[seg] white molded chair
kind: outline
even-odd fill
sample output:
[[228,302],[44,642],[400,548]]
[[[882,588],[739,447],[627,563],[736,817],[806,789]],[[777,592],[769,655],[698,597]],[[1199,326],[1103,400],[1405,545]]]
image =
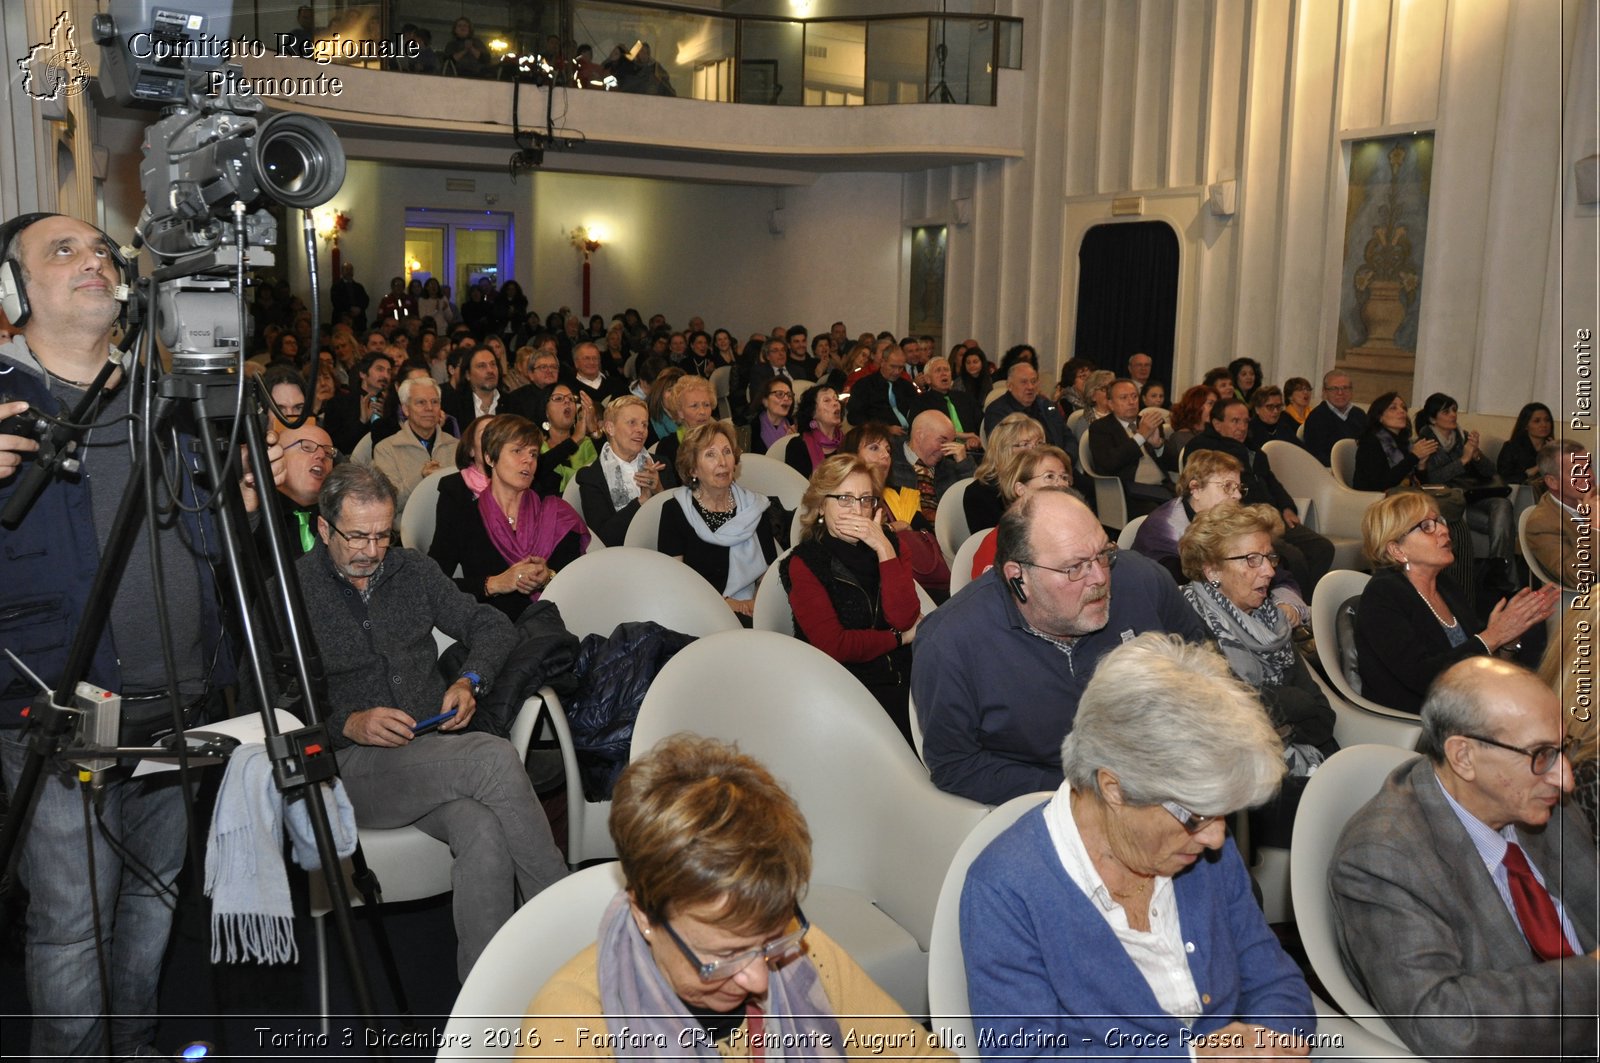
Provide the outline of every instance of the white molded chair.
[[[792,794],[807,819],[814,840],[813,877],[804,907],[814,922],[826,929],[913,1018],[927,1015],[927,949],[940,884],[952,855],[986,810],[981,804],[939,791],[880,705],[842,665],[798,640],[763,630],[712,635],[680,651],[656,677],[634,727],[633,756],[641,755],[666,736],[685,731],[731,741],[767,765]],[[716,684],[717,696],[707,697],[707,682]]]
[[793,379],[790,383],[796,406],[801,396],[808,390],[816,385],[815,381],[803,379]]
[[[587,527],[590,520],[585,513],[582,504],[580,487],[575,476],[568,484],[562,494],[562,499],[575,510],[584,521]],[[606,548],[606,544],[590,528],[590,541],[584,553],[593,553]]]
[[731,408],[729,404],[731,365],[722,365],[714,369],[709,378],[713,386],[717,405],[718,417],[722,419],[731,419]]
[[1343,485],[1353,489],[1354,472],[1358,442],[1353,439],[1342,439],[1335,442],[1332,448],[1329,468],[1333,476]]
[[1108,528],[1119,529],[1125,527],[1129,519],[1126,499],[1122,483],[1117,477],[1100,475],[1093,469],[1091,452],[1092,448],[1086,435],[1079,448],[1079,462],[1086,474],[1090,476],[1093,486],[1099,523]]
[[429,551],[435,532],[439,483],[445,476],[460,475],[456,469],[442,469],[425,477],[411,493],[404,508],[399,516],[399,528],[402,544],[425,554]]
[[659,492],[638,508],[630,521],[624,539],[624,547],[653,550],[657,548],[662,508],[668,504],[676,505],[676,489],[668,489]]
[[1083,436],[1087,429],[1089,423],[1087,419],[1088,408],[1074,410],[1066,419],[1066,426],[1073,437],[1081,443]]
[[745,454],[740,457],[738,483],[759,495],[777,497],[785,509],[797,510],[808,486],[807,479],[779,458],[766,455]]
[[970,534],[956,552],[954,559],[950,563],[951,579],[950,592],[952,596],[973,580],[972,569],[975,557],[984,540],[993,529],[986,529]]
[[983,400],[982,407],[986,409],[993,401],[1006,392],[1007,388],[1006,382],[1002,381],[994,384],[988,394]]
[[[759,582],[753,606],[752,625],[755,630],[768,631],[791,636],[795,635],[793,616],[790,606],[788,593],[783,586],[779,571],[780,564],[792,552],[792,548],[782,552],[771,564]],[[924,617],[936,609],[936,604],[920,584],[913,584]]]
[[1415,757],[1415,753],[1387,745],[1357,745],[1346,747],[1324,762],[1309,779],[1297,810],[1290,853],[1291,888],[1300,938],[1314,972],[1336,1005],[1367,1030],[1393,1044],[1397,1052],[1404,1053],[1400,1039],[1360,993],[1343,968],[1333,923],[1329,881],[1331,858],[1340,834],[1353,814],[1378,792],[1387,775]]
[[1365,698],[1352,687],[1343,670],[1336,615],[1344,602],[1361,594],[1370,578],[1366,573],[1334,569],[1319,582],[1312,606],[1312,630],[1319,659],[1336,693],[1328,699],[1340,716],[1336,735],[1342,744],[1349,740],[1394,746],[1407,750],[1414,749],[1420,732],[1420,721],[1417,716],[1384,706]]
[[934,525],[935,538],[940,546],[947,564],[953,560],[960,545],[969,537],[970,533],[964,507],[964,495],[973,481],[973,477],[966,477],[950,485],[939,499]]
[[1384,497],[1381,492],[1356,491],[1341,482],[1305,449],[1283,440],[1272,440],[1263,446],[1262,453],[1266,455],[1276,476],[1297,503],[1302,499],[1310,500],[1301,511],[1307,525],[1335,543],[1335,553],[1331,567],[1343,569],[1364,569],[1369,565],[1361,551],[1362,536],[1361,523],[1367,508]]
[[616,892],[624,885],[619,863],[613,860],[578,871],[543,890],[520,908],[493,937],[468,976],[457,997],[444,1030],[444,1044],[436,1059],[481,1059],[496,1046],[483,1044],[483,1029],[516,1029],[526,1012],[530,999],[566,962],[597,939],[599,923]]
[[[554,576],[541,598],[558,606],[567,629],[581,639],[593,633],[608,637],[619,623],[652,620],[674,631],[703,636],[718,632],[742,630],[737,618],[719,594],[699,574],[671,558],[651,550],[620,547],[579,558]],[[585,800],[575,748],[566,714],[558,695],[547,686],[540,692],[558,742],[567,785],[568,861],[573,867],[593,859],[616,856],[607,827],[610,802]]]
[[1130,520],[1121,530],[1117,538],[1118,549],[1131,550],[1139,529],[1147,518],[1147,515],[1141,515]]
[[969,867],[991,842],[1024,815],[1053,796],[1052,790],[1018,796],[995,808],[974,827],[961,844],[944,875],[938,898],[929,950],[928,999],[932,1026],[936,1030],[950,1032],[942,1041],[949,1047],[963,1046],[962,1059],[978,1059],[976,1034],[968,1001],[959,919],[960,901]]

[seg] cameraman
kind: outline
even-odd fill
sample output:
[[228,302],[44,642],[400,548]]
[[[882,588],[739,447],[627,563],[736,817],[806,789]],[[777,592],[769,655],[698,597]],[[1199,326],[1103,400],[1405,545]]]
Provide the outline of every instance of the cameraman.
[[[185,849],[185,811],[175,772],[130,779],[127,768],[112,769],[94,803],[95,828],[84,835],[89,798],[72,772],[48,765],[21,841],[20,876],[29,893],[26,957],[34,1058],[101,1056],[107,1034],[98,1016],[111,1015],[110,1048],[118,1058],[146,1051],[155,1031],[158,983]],[[60,680],[131,470],[130,395],[119,369],[93,410],[79,449],[81,475],[49,482],[18,529],[0,533],[0,645],[10,648],[53,689]],[[113,247],[101,231],[79,220],[57,214],[31,214],[0,226],[0,282],[19,332],[0,352],[0,421],[31,407],[61,416],[79,401],[106,360],[120,310],[114,290],[122,281]],[[220,643],[219,599],[208,555],[219,543],[208,513],[188,514],[167,505],[161,511],[159,542],[180,699],[195,719],[218,685],[232,681],[233,663]],[[142,518],[104,633],[95,650],[86,681],[123,695],[123,722],[171,720],[159,625],[152,622],[153,583],[148,526]],[[23,712],[37,690],[6,658],[0,656],[0,761],[14,810],[25,797],[14,792],[26,755]],[[38,446],[30,438],[0,434],[0,508],[14,493]],[[186,506],[209,497],[197,480],[199,456],[190,445],[163,457]],[[104,953],[98,956],[90,867]],[[272,446],[275,473],[282,468],[280,447]],[[255,509],[254,493],[246,482],[246,506]],[[102,993],[101,970],[109,982],[109,1000]]]

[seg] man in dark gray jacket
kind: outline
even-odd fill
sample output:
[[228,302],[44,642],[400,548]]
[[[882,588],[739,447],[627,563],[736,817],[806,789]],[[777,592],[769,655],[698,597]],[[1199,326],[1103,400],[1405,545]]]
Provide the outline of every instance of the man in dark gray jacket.
[[[467,730],[479,696],[493,680],[515,642],[514,628],[502,613],[461,592],[430,558],[409,549],[392,550],[395,489],[380,472],[351,462],[329,474],[319,500],[319,543],[296,563],[313,634],[327,674],[329,716],[340,772],[362,827],[386,828],[413,825],[451,846],[459,977],[464,979],[484,947],[514,910],[517,890],[524,901],[564,875],[565,866],[518,754],[504,738]],[[436,668],[435,627],[471,648],[460,677],[447,684]],[[454,715],[419,735],[417,725],[444,713]]]

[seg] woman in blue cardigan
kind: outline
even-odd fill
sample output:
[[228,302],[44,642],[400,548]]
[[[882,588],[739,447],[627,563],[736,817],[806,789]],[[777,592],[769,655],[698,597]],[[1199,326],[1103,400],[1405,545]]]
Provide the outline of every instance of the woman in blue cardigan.
[[1105,656],[1084,694],[1061,753],[1066,781],[1056,794],[997,838],[973,864],[962,893],[960,921],[970,1004],[984,1058],[1062,1054],[1120,1057],[1259,1054],[1304,1055],[1316,1022],[1307,984],[1266,923],[1222,816],[1264,802],[1277,791],[1284,772],[1283,746],[1252,692],[1233,677],[1220,654],[1170,637],[1148,632]]

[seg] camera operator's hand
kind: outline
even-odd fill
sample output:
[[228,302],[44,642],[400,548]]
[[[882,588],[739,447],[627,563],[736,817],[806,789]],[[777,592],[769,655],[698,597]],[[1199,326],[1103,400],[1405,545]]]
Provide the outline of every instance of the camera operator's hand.
[[[278,438],[276,432],[269,432],[266,437],[268,459],[272,469],[274,488],[281,487],[286,478],[287,471],[283,447],[277,442]],[[241,492],[246,512],[254,512],[259,508],[260,500],[257,491],[253,472],[249,471],[248,453],[246,448],[241,448],[241,459],[245,471],[241,481]]]
[[416,722],[411,716],[398,708],[388,707],[379,707],[352,713],[346,720],[343,730],[344,736],[361,745],[387,747],[399,747],[408,744],[414,737],[413,728]]
[[[38,450],[38,443],[31,438],[20,436],[0,434],[0,480],[6,479],[18,472],[22,466],[32,461],[31,455]],[[28,408],[28,403],[22,401],[0,404],[0,421],[25,412]]]

